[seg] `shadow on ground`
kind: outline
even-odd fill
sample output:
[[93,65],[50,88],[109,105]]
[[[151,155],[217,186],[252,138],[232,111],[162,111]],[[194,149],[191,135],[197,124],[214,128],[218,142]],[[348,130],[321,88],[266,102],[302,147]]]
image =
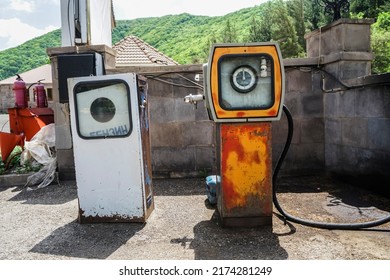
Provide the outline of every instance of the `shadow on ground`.
[[245,228],[239,229],[235,228],[223,228],[218,225],[219,221],[219,215],[215,213],[210,221],[202,221],[195,225],[193,229],[194,234],[194,238],[187,238],[187,237],[172,239],[170,243],[179,244],[183,247],[188,247],[194,250],[194,258],[198,260],[232,260],[271,259],[279,260],[289,258],[286,250],[280,246],[279,242],[278,235],[273,233],[272,226],[255,228]]
[[66,225],[55,230],[46,238],[33,247],[29,252],[35,253],[55,255],[79,258],[88,259],[105,259],[128,241],[135,234],[145,226],[142,224],[123,224],[119,223],[105,224],[79,224],[76,220]]
[[32,204],[53,205],[57,205],[66,203],[73,200],[77,198],[77,190],[76,185],[72,182],[64,182],[59,185],[50,185],[44,188],[29,190],[25,187],[16,187],[13,192],[18,193],[9,200],[11,201],[21,201],[25,204]]
[[[298,177],[285,177],[278,179],[276,183],[277,193],[282,195],[285,194],[296,194],[297,199],[299,202],[299,194],[317,195],[326,194],[326,203],[324,206],[328,211],[333,212],[340,211],[342,212],[354,209],[357,213],[361,213],[360,209],[373,209],[375,208],[385,212],[390,212],[390,198],[373,191],[366,187],[359,186],[355,184],[353,185],[335,178],[323,176],[300,176]],[[373,215],[373,218],[377,218],[378,216]],[[332,208],[336,208],[333,211]]]

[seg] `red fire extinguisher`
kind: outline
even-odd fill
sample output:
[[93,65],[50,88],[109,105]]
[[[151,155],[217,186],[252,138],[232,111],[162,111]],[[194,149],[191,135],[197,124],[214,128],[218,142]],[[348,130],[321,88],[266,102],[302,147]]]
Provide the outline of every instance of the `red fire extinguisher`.
[[48,103],[47,99],[46,92],[44,85],[40,82],[43,80],[39,80],[33,90],[36,102],[38,108],[48,107]]
[[17,76],[15,83],[14,81],[13,89],[15,97],[15,107],[18,108],[24,108],[28,107],[28,92],[26,88],[26,85],[22,78],[17,73],[16,77]]

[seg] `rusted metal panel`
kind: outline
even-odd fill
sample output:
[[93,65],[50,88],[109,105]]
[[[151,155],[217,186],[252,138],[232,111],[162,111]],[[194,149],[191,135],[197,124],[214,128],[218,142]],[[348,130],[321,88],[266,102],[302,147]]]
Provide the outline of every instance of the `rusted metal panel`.
[[122,215],[100,216],[98,215],[94,216],[88,215],[90,216],[85,216],[85,211],[80,208],[79,207],[79,212],[78,219],[79,223],[83,224],[86,223],[108,223],[106,222],[113,223],[133,222],[140,223],[144,223],[148,217],[144,216],[137,217],[133,216]]
[[271,122],[260,122],[258,123],[223,123],[219,125],[221,183],[219,193],[219,203],[218,208],[224,225],[254,226],[259,225],[270,224],[272,220],[272,169],[271,126]]
[[149,114],[148,99],[148,85],[145,77],[141,76],[137,76],[138,92],[138,100],[140,108],[139,112],[139,116],[141,133],[141,138],[142,152],[143,162],[145,197],[146,197],[145,202],[146,214],[145,212],[146,219],[154,209],[154,203],[152,181],[151,149],[149,120],[150,120]]

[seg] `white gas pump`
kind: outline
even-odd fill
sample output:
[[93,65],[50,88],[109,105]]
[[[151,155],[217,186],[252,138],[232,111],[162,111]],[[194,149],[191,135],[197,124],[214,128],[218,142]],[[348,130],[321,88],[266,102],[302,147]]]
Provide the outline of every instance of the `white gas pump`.
[[71,127],[76,174],[77,190],[79,201],[79,222],[144,222],[154,208],[153,199],[150,155],[149,122],[147,102],[147,83],[135,74],[116,74],[118,75],[95,76],[72,78],[68,79],[69,99],[71,118]]

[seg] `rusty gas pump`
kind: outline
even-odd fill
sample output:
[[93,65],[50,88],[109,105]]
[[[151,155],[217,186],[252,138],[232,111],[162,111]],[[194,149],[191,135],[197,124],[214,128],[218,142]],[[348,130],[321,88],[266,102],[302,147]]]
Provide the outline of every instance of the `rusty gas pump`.
[[[217,199],[217,208],[221,218],[223,226],[237,226],[248,227],[272,224],[273,197],[272,192],[272,121],[277,121],[281,117],[284,98],[284,69],[280,50],[277,43],[266,43],[234,44],[217,44],[212,46],[208,63],[203,67],[206,105],[210,118],[216,122],[217,138],[217,164],[219,174],[216,187]],[[187,96],[185,101],[192,103],[199,101],[201,97]]]
[[[293,128],[293,122],[291,114],[284,104],[285,78],[284,69],[281,53],[277,43],[265,43],[235,44],[217,44],[212,46],[209,57],[208,63],[203,66],[204,84],[204,95],[189,95],[184,98],[185,102],[194,104],[205,99],[208,112],[211,119],[216,123],[217,142],[217,162],[219,175],[209,177],[216,188],[217,207],[223,226],[234,227],[238,226],[245,227],[272,225],[272,213],[273,205],[286,220],[317,228],[351,230],[374,227],[390,222],[390,215],[372,221],[352,223],[327,223],[308,220],[291,215],[282,208],[277,199],[275,181],[292,140]],[[279,121],[283,111],[286,116],[288,124],[288,134],[285,146],[282,153],[273,171],[272,164],[272,121]]]

